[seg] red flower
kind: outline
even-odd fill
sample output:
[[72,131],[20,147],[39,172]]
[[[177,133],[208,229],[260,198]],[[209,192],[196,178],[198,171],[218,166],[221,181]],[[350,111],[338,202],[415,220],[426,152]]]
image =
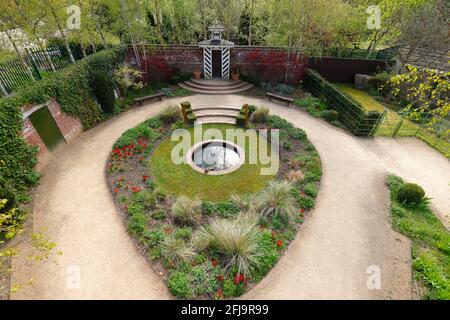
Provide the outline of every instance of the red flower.
[[243,282],[246,287],[248,284],[248,280],[246,279],[244,279]]
[[236,274],[234,277],[234,282],[236,285],[240,283],[240,279],[239,274]]
[[299,210],[300,214],[304,214],[305,212],[306,211],[302,208]]
[[118,187],[117,189],[116,187],[114,190],[114,193],[118,193],[119,191]]
[[131,191],[134,193],[136,193],[142,190],[142,188],[137,186],[133,186],[132,188],[131,186]]
[[212,266],[215,267],[218,265],[218,261],[214,259],[212,259],[211,262]]
[[149,176],[145,175],[143,175],[143,180],[146,181],[148,180]]
[[143,162],[144,159],[142,157],[138,159],[140,160],[138,161]]
[[239,276],[239,282],[243,282],[245,279],[243,275],[241,273]]
[[219,275],[216,277],[219,282],[223,282],[224,280],[224,276],[223,275]]
[[276,243],[277,247],[281,247],[283,244],[282,240],[277,240]]
[[217,299],[222,299],[223,297],[223,292],[222,288],[218,288],[216,294]]

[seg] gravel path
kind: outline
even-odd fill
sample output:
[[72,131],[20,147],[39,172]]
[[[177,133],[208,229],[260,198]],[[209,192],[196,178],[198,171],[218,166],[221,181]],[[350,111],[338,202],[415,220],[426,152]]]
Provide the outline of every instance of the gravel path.
[[[220,96],[197,95],[187,98],[194,106],[239,105],[246,103],[269,107],[272,113],[285,118],[306,131],[310,140],[317,148],[322,160],[324,173],[316,207],[307,218],[286,254],[263,281],[243,297],[250,299],[413,299],[411,287],[410,240],[391,230],[388,213],[388,191],[384,184],[386,174],[391,171],[410,181],[420,183],[433,199],[433,205],[443,221],[449,226],[450,200],[449,194],[450,162],[444,157],[417,139],[373,139],[357,138],[320,120],[312,118],[304,112],[259,99],[234,95]],[[63,253],[55,263],[48,261],[36,267],[19,259],[13,260],[13,283],[22,282],[32,276],[35,281],[11,296],[16,299],[169,299],[170,295],[164,284],[156,276],[136,249],[116,211],[105,182],[104,165],[114,142],[123,132],[157,113],[166,106],[187,99],[180,98],[151,104],[130,110],[91,130],[85,132],[72,143],[59,148],[52,159],[42,171],[43,177],[34,195],[33,214],[33,230],[45,228]],[[367,286],[367,267],[377,265],[381,272],[381,288],[369,290]],[[76,274],[76,270],[80,271],[80,288],[66,285]]]

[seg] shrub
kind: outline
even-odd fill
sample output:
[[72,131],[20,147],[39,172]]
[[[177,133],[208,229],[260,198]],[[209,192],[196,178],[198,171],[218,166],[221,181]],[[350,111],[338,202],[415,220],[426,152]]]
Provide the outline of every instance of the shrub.
[[171,124],[179,120],[183,119],[180,109],[178,106],[171,106],[162,111],[159,115],[159,119],[166,125]]
[[315,204],[315,199],[307,195],[298,195],[297,198],[298,203],[300,207],[306,210],[310,210],[310,209],[314,208]]
[[164,239],[160,244],[161,253],[165,260],[171,262],[178,264],[179,263],[192,261],[196,254],[193,248],[187,245],[183,239],[177,238],[171,236]]
[[418,185],[413,183],[404,183],[399,189],[397,195],[397,200],[402,203],[411,204],[418,204],[423,200],[425,195],[425,191]]
[[257,263],[258,251],[258,240],[259,232],[255,221],[240,216],[234,219],[214,219],[208,227],[200,227],[196,235],[198,241],[201,245],[205,246],[218,253],[222,256],[224,265],[226,270],[235,270],[239,273],[243,274],[247,277],[251,275],[251,272]]
[[169,290],[174,296],[182,298],[188,298],[192,297],[192,293],[189,284],[188,275],[185,273],[181,271],[176,271],[169,276],[168,281],[168,288]]
[[270,109],[261,107],[254,111],[251,118],[251,119],[253,123],[267,123],[269,115],[269,110]]
[[317,188],[315,184],[313,183],[309,183],[304,186],[304,192],[311,197],[314,198],[317,196]]
[[191,268],[189,275],[189,284],[192,289],[194,295],[214,294],[217,290],[219,286],[219,282],[216,277],[220,274],[221,268],[213,267],[209,261]]
[[264,277],[268,272],[277,262],[280,256],[276,243],[272,237],[272,234],[268,231],[263,231],[261,235],[258,240],[258,245],[260,254],[257,259],[258,260],[257,267],[254,273],[255,280],[258,281]]
[[321,178],[321,174],[317,172],[306,172],[305,175],[305,181],[308,182],[315,182],[320,181]]
[[237,297],[241,295],[245,292],[245,285],[241,283],[237,284],[236,285],[232,279],[226,279],[224,280],[223,289],[223,293],[224,297],[228,298],[229,297]]
[[260,82],[259,86],[265,91],[270,92],[274,89],[273,88],[272,84],[265,82]]
[[337,111],[333,110],[326,110],[326,112],[325,116],[326,120],[330,122],[335,121],[338,119],[339,113]]
[[231,201],[225,201],[221,202],[218,202],[215,206],[215,211],[219,216],[224,217],[230,217],[240,212],[240,210],[239,206],[235,203]]
[[143,233],[142,234],[142,240],[147,248],[152,248],[156,246],[164,240],[164,235],[163,231],[159,230],[155,230],[145,229]]
[[271,181],[265,189],[258,195],[257,200],[257,209],[262,219],[271,219],[279,217],[286,225],[288,225],[295,212],[294,200],[292,197],[292,187],[290,183],[284,182]]
[[146,214],[142,213],[137,213],[132,215],[131,215],[128,221],[128,228],[131,233],[136,236],[141,236],[145,230],[147,226],[148,221],[148,217]]
[[161,119],[157,117],[153,117],[144,122],[149,126],[149,127],[154,129],[159,128],[161,127],[163,123],[162,123]]
[[178,239],[180,239],[189,240],[192,236],[192,228],[188,227],[184,228],[180,228],[176,229],[175,234],[174,232],[174,237]]
[[290,95],[294,92],[294,88],[292,86],[285,84],[281,83],[277,85],[274,90],[275,92],[280,94],[283,95]]
[[157,220],[164,220],[166,217],[166,213],[163,209],[159,209],[152,212],[152,217]]
[[132,199],[132,203],[139,204],[143,206],[148,209],[152,207],[156,204],[156,198],[154,193],[150,191],[144,190],[141,191],[133,195]]
[[181,195],[175,202],[172,207],[172,211],[179,222],[190,225],[195,224],[199,224],[201,220],[202,216],[201,212],[202,210],[202,204],[200,200],[196,199],[193,200]]

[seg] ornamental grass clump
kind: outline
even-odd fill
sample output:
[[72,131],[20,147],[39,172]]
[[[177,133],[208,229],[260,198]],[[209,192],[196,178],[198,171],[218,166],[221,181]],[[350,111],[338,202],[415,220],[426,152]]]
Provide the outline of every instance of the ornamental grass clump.
[[195,237],[197,245],[207,248],[221,255],[224,267],[229,272],[233,270],[240,274],[243,274],[246,278],[250,276],[256,266],[257,268],[259,252],[258,241],[260,233],[257,226],[256,219],[240,215],[234,219],[216,219],[211,222],[209,226],[205,227],[200,227]]
[[191,199],[184,196],[180,196],[175,202],[172,207],[172,211],[175,216],[176,220],[183,224],[192,225],[199,224],[202,218],[202,202],[197,199]]
[[283,182],[271,181],[265,189],[261,191],[257,198],[257,211],[263,220],[278,218],[287,226],[295,214],[295,209],[294,200],[292,196],[292,185],[287,182]]
[[177,264],[184,262],[188,262],[192,261],[196,254],[195,250],[182,239],[171,236],[166,238],[161,242],[160,247],[161,253],[164,258],[169,262]]

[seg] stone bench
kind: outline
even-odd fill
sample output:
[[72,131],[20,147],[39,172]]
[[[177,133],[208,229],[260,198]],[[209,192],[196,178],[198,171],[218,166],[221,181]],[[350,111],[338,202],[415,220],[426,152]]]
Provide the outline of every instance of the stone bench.
[[269,99],[270,102],[272,98],[287,102],[287,105],[294,102],[294,99],[287,97],[272,93],[269,92],[265,94]]
[[145,101],[156,98],[159,98],[159,101],[162,101],[162,97],[166,95],[163,93],[156,93],[158,94],[149,95],[141,97],[135,98],[134,101],[135,104],[140,104],[138,105],[142,106],[142,103]]

